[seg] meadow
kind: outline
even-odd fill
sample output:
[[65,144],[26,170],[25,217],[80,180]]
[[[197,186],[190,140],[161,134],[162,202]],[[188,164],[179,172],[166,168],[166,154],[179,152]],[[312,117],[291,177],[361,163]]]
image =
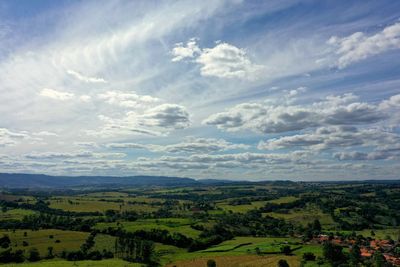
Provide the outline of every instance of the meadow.
[[[291,266],[315,267],[332,265],[330,260],[323,252],[323,243],[312,241],[321,234],[340,236],[343,240],[357,238],[363,242],[369,239],[389,239],[396,243],[400,238],[400,217],[396,206],[400,199],[398,187],[392,185],[356,184],[288,184],[272,183],[238,183],[192,187],[155,187],[107,189],[84,189],[52,192],[3,190],[0,194],[0,236],[1,240],[0,258],[6,266],[143,266],[206,266],[208,260],[213,259],[218,266],[277,266],[278,261],[284,259]],[[350,259],[348,247],[343,246],[344,260]],[[303,261],[305,254],[314,256],[315,260]],[[38,250],[39,256],[32,260],[32,249]],[[15,255],[20,249],[23,254],[22,258]],[[49,258],[49,246],[53,254]],[[368,262],[364,259],[358,266]],[[290,248],[285,252],[285,246]]]

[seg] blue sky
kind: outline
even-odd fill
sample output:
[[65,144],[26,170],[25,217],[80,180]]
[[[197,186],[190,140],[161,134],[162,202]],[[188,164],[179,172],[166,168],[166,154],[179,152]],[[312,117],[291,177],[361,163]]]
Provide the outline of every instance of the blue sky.
[[400,16],[400,1],[108,1],[19,1],[0,1],[0,172],[43,173],[57,175],[133,175],[139,174],[246,180],[270,180],[274,179],[317,180],[395,179],[400,161]]

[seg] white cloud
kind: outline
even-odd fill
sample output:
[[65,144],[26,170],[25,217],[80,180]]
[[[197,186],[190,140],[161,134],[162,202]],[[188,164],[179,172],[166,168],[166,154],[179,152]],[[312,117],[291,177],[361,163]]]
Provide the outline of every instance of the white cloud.
[[89,135],[103,137],[109,137],[121,135],[147,135],[158,136],[167,135],[172,130],[183,129],[189,127],[191,123],[189,118],[189,114],[183,106],[172,104],[162,104],[157,106],[135,111],[131,110],[126,112],[124,116],[116,118],[109,117],[104,115],[100,115],[99,118],[104,124],[98,131],[91,130],[85,132]]
[[195,62],[201,65],[201,76],[210,76],[222,78],[236,78],[248,80],[253,80],[257,79],[263,69],[263,66],[252,63],[245,50],[227,43],[218,43],[215,47],[200,49],[197,45],[195,39],[190,39],[184,47],[182,43],[177,44],[171,53],[175,56],[171,61],[180,61],[186,58],[194,58],[194,62]]
[[400,48],[400,23],[395,23],[395,24],[388,26],[378,33],[372,35],[368,35],[362,32],[357,32],[349,36],[341,37],[334,36],[329,39],[328,43],[336,48],[335,52],[339,57],[336,63],[339,68],[343,68],[352,63],[357,62],[372,56],[391,50]]
[[85,102],[90,102],[91,100],[91,96],[87,95],[82,95],[79,97],[80,101]]
[[374,146],[379,147],[388,144],[397,144],[400,140],[400,136],[394,133],[376,129],[362,129],[360,130],[351,126],[331,126],[329,127],[322,127],[317,129],[313,132],[309,133],[298,134],[290,136],[284,136],[277,138],[268,140],[264,142],[260,142],[258,148],[272,150],[286,148],[286,149],[301,148],[320,150],[344,148],[349,148],[359,146],[370,147]]
[[5,128],[0,128],[0,147],[5,146],[12,146],[17,144],[24,140],[31,140],[32,138],[28,133],[24,131],[20,132],[15,132]]
[[145,108],[155,103],[160,102],[160,99],[147,95],[139,95],[134,92],[111,91],[106,92],[98,95],[98,98],[105,101],[106,103],[123,107],[128,108]]
[[141,144],[135,143],[111,143],[106,146],[110,148],[121,149],[145,149],[154,152],[182,153],[208,153],[219,152],[228,150],[243,149],[247,149],[250,147],[248,145],[240,144],[235,144],[228,142],[224,139],[206,138],[199,138],[189,137],[184,140],[184,142],[168,145]]
[[46,97],[57,100],[63,101],[72,99],[74,96],[74,94],[72,93],[59,91],[47,88],[45,88],[41,90],[39,94],[41,96]]
[[195,38],[191,38],[186,44],[186,46],[183,45],[183,43],[177,43],[173,49],[171,53],[174,57],[172,60],[174,62],[180,61],[187,58],[192,58],[201,53],[200,49],[197,45],[196,40]]
[[67,73],[73,77],[79,80],[80,81],[87,83],[107,83],[107,81],[102,78],[95,77],[91,77],[85,76],[78,72],[71,70],[67,70]]
[[223,130],[230,131],[250,130],[259,133],[279,133],[302,130],[313,127],[328,125],[337,125],[372,124],[386,119],[389,115],[383,112],[375,105],[357,102],[349,103],[355,99],[354,95],[349,94],[341,96],[328,96],[324,101],[315,102],[310,105],[280,105],[276,106],[267,104],[251,103],[244,103],[233,107],[224,112],[213,114],[203,121],[204,124],[213,125]]

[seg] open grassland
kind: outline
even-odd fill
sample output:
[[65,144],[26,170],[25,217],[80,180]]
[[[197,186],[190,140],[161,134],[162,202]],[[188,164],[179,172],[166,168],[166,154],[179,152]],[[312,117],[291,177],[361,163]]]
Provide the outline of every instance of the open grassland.
[[31,210],[21,209],[10,209],[12,210],[8,210],[5,212],[0,212],[0,221],[11,220],[22,220],[24,216],[33,215],[38,213],[36,212]]
[[101,230],[107,229],[109,227],[113,228],[117,228],[120,226],[125,230],[129,232],[133,232],[141,230],[149,231],[153,229],[167,230],[172,233],[179,233],[192,238],[197,238],[201,232],[197,230],[192,228],[191,228],[190,224],[194,221],[188,218],[162,218],[158,219],[140,219],[136,221],[132,222],[108,223],[100,223],[96,224],[95,228]]
[[270,255],[266,256],[248,255],[241,255],[237,256],[226,256],[204,257],[194,259],[177,261],[166,266],[170,267],[174,266],[179,267],[202,267],[207,266],[207,262],[210,258],[216,261],[218,267],[250,267],[273,266],[277,266],[277,264],[280,259],[284,259],[288,262],[291,267],[296,267],[300,266],[300,259],[296,256]]
[[[10,237],[11,241],[11,246],[15,249],[21,249],[26,251],[26,253],[32,248],[37,248],[41,256],[45,256],[47,253],[47,248],[51,246],[54,248],[54,253],[56,254],[60,253],[64,250],[70,251],[73,250],[78,250],[85,241],[88,235],[88,233],[72,231],[65,231],[53,229],[49,229],[47,230],[42,230],[34,231],[28,230],[4,231],[0,231],[0,235],[6,234]],[[23,246],[23,241],[27,242],[27,246]],[[51,235],[54,238],[50,238]],[[26,233],[26,236],[23,234]],[[60,242],[56,241],[59,240]]]
[[263,207],[268,202],[264,201],[253,201],[255,202],[251,202],[251,204],[235,205],[231,205],[225,202],[224,202],[217,204],[217,207],[221,208],[226,211],[231,211],[237,213],[244,213],[254,209],[257,209]]
[[[65,231],[53,229],[48,229],[44,230],[33,231],[29,230],[5,231],[0,231],[0,235],[6,234],[10,237],[12,249],[20,249],[25,250],[26,254],[31,248],[37,248],[41,256],[45,256],[48,252],[47,248],[52,246],[54,250],[53,254],[58,254],[65,250],[68,251],[78,250],[85,241],[89,233],[73,231]],[[104,249],[113,251],[114,247],[115,237],[99,234],[95,238],[95,245],[93,249],[101,251]],[[22,245],[24,241],[27,242],[27,246]],[[26,236],[23,235],[26,231]]]
[[43,261],[33,263],[8,264],[0,265],[6,267],[142,267],[142,264],[134,263],[127,262],[119,259],[106,259],[108,260],[94,261],[89,260],[81,261],[72,262],[74,261],[57,260]]
[[270,203],[279,204],[290,203],[295,201],[299,199],[300,198],[298,198],[294,196],[287,196],[283,197],[267,201]]
[[[73,231],[65,231],[53,229],[48,229],[46,230],[42,230],[34,231],[28,230],[4,231],[5,230],[0,231],[0,235],[7,234],[11,240],[11,246],[14,250],[19,249],[25,250],[26,254],[31,248],[37,248],[41,256],[46,256],[48,251],[47,247],[53,247],[54,251],[54,254],[60,254],[63,250],[67,251],[78,250],[85,241],[89,233]],[[98,234],[95,239],[95,244],[94,249],[102,251],[104,249],[113,250],[115,238],[107,235]],[[28,243],[24,247],[23,243],[24,241]]]

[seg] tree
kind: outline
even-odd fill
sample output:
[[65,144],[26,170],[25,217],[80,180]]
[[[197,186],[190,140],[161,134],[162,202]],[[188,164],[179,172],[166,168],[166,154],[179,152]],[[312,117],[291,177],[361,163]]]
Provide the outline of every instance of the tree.
[[290,267],[287,261],[283,259],[280,259],[278,262],[278,267]]
[[317,258],[316,257],[312,252],[305,252],[303,255],[303,259],[306,261],[313,261]]
[[291,254],[292,251],[290,246],[288,245],[284,245],[286,246],[281,247],[281,249],[280,249],[282,253],[285,253],[283,254],[287,255]]
[[359,247],[356,243],[352,248],[350,254],[350,259],[353,264],[354,265],[355,265],[361,261],[361,252]]
[[41,259],[40,256],[39,252],[36,248],[32,248],[29,252],[28,260],[32,262],[39,261]]
[[50,259],[54,258],[53,252],[53,248],[54,247],[50,246],[46,249],[48,250],[48,254],[47,254],[46,258]]
[[384,266],[386,261],[383,255],[380,251],[376,251],[374,254],[373,259],[376,267],[382,267]]
[[316,218],[313,222],[313,223],[312,227],[314,231],[321,232],[322,228],[320,221],[317,219]]
[[7,248],[11,245],[11,241],[8,235],[2,235],[4,236],[0,238],[0,247],[5,249]]
[[345,255],[343,254],[342,247],[334,244],[330,242],[326,242],[323,247],[323,255],[325,258],[326,259],[332,263],[336,263],[335,264],[343,262],[345,259]]
[[217,266],[215,260],[211,259],[210,258],[207,262],[207,267],[216,267]]

